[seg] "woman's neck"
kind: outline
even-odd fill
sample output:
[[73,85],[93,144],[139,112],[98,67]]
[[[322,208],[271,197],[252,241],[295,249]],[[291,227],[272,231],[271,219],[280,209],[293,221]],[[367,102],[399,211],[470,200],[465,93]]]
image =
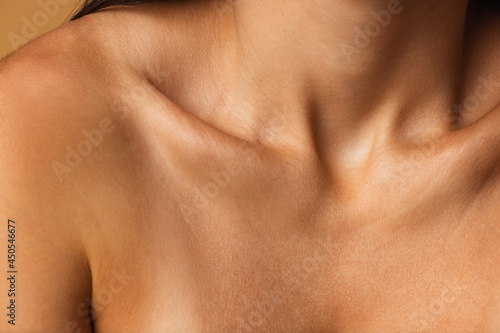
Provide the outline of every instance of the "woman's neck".
[[438,129],[449,130],[451,108],[458,92],[460,83],[464,29],[467,6],[467,0],[452,1],[372,0],[359,1],[347,0],[299,0],[279,1],[257,0],[235,0],[232,8],[219,7],[221,38],[228,38],[233,41],[234,69],[230,72],[239,74],[238,92],[251,96],[261,90],[276,101],[281,100],[300,107],[296,110],[288,109],[289,117],[310,123],[313,118],[316,143],[328,147],[334,142],[352,141],[353,135],[367,137],[359,140],[361,146],[373,143],[374,136],[381,134],[390,135],[395,133],[378,133],[395,128],[396,124],[415,127],[426,124],[425,129],[429,129],[431,120]]

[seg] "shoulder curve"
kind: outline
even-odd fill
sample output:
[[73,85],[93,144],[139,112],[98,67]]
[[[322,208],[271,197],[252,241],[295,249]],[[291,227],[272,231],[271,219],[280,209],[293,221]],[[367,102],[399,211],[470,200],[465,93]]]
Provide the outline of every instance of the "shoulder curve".
[[[44,180],[53,188],[60,188],[66,184],[59,184],[57,174],[51,164],[52,161],[64,162],[69,148],[74,149],[82,142],[89,141],[85,138],[96,130],[120,129],[107,136],[107,144],[98,148],[99,152],[86,159],[93,168],[104,168],[103,160],[113,166],[127,153],[117,147],[127,142],[126,133],[122,133],[120,125],[132,123],[131,118],[121,121],[125,108],[121,100],[123,96],[134,97],[133,91],[149,79],[142,70],[148,66],[163,79],[163,71],[168,69],[170,63],[158,67],[142,57],[165,40],[155,40],[159,34],[155,20],[162,20],[164,15],[155,13],[156,7],[143,7],[145,10],[117,9],[95,13],[66,24],[40,37],[23,47],[0,63],[0,136],[0,153],[5,153],[11,165],[22,164],[24,171],[15,171],[26,180],[31,177],[36,178],[38,182]],[[176,23],[167,23],[167,30],[172,29],[166,39],[183,39],[175,31],[181,30]],[[176,48],[180,44],[175,44],[166,47]],[[72,181],[80,178],[71,176]],[[86,168],[77,168],[79,172]],[[169,82],[174,80],[168,76]]]
[[[104,77],[111,75],[119,69],[124,70],[126,66],[123,61],[125,57],[119,57],[119,53],[107,34],[102,22],[95,16],[90,15],[75,21],[69,22],[35,39],[23,46],[0,61],[0,78],[11,70],[29,70],[34,68],[47,69],[61,73],[65,71],[72,73],[75,80],[93,75],[100,75]],[[73,74],[86,74],[78,76]]]
[[71,22],[40,37],[23,47],[0,62],[0,152],[5,163],[0,163],[0,173],[12,179],[15,175],[19,181],[27,181],[31,178],[37,179],[26,186],[44,185],[48,189],[61,189],[63,184],[59,184],[50,167],[50,161],[57,160],[64,152],[65,146],[79,141],[82,130],[95,128],[95,123],[107,118],[111,112],[109,106],[115,97],[114,92],[119,81],[127,79],[123,68],[113,67],[121,65],[110,52],[102,48],[102,38],[93,36],[91,32],[99,30],[94,18],[90,17],[77,22]]

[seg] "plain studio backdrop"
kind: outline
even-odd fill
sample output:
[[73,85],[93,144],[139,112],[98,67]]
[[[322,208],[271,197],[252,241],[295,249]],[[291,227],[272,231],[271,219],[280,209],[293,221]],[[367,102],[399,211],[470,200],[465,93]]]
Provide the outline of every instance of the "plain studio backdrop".
[[83,0],[0,0],[0,59],[11,53],[31,40],[59,26],[69,18],[70,14],[74,12],[76,7],[79,7]]

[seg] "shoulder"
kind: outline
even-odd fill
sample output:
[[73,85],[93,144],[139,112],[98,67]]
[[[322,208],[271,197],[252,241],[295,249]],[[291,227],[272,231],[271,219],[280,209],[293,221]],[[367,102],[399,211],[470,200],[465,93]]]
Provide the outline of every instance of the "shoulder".
[[68,24],[35,40],[3,60],[0,64],[0,116],[2,120],[0,127],[2,134],[0,145],[2,152],[7,153],[6,158],[15,163],[14,158],[27,167],[33,164],[37,166],[30,171],[41,172],[48,159],[52,159],[59,146],[64,143],[69,143],[74,139],[75,133],[79,127],[88,127],[95,118],[101,117],[112,93],[109,88],[114,75],[119,75],[120,71],[113,68],[116,64],[106,59],[112,59],[99,46],[98,42],[86,36],[92,35],[94,25],[91,19],[79,24]]
[[[18,328],[23,332],[46,331],[61,331],[77,327],[83,332],[91,332],[87,319],[86,306],[92,291],[93,253],[101,246],[108,246],[102,240],[108,237],[104,223],[108,217],[117,215],[124,202],[131,203],[121,190],[126,188],[126,175],[130,175],[127,136],[121,117],[124,107],[121,98],[128,95],[127,89],[140,83],[131,56],[116,41],[111,20],[102,20],[98,14],[65,25],[35,40],[0,62],[0,224],[7,229],[7,220],[13,220],[18,225],[17,244],[23,253],[17,262],[22,269],[23,315],[25,319]],[[0,331],[11,332],[4,321],[0,326]],[[0,299],[3,303],[10,302],[5,293]]]
[[[79,315],[74,309],[84,308],[91,291],[91,275],[85,248],[84,226],[91,215],[83,214],[82,199],[85,188],[72,186],[67,182],[60,181],[52,166],[65,151],[65,146],[74,144],[79,126],[87,127],[102,113],[101,109],[107,98],[98,70],[104,65],[96,59],[100,52],[91,39],[85,37],[83,32],[87,27],[69,24],[35,40],[0,62],[0,184],[0,222],[6,226],[8,219],[16,222],[16,246],[22,250],[22,256],[15,258],[23,277],[22,291],[24,298],[23,308],[25,319],[16,326],[23,331],[62,331],[66,324],[76,325],[84,332],[90,331],[86,318]],[[0,331],[11,332],[6,324],[2,322]],[[3,303],[11,301],[4,295],[1,299]]]
[[[114,112],[126,87],[131,86],[138,80],[134,71],[127,63],[128,59],[116,52],[114,46],[104,47],[110,41],[98,18],[89,17],[65,25],[35,40],[0,62],[0,164],[0,210],[26,220],[41,221],[51,221],[50,226],[64,226],[63,230],[74,236],[83,230],[83,221],[91,221],[93,195],[99,186],[106,184],[101,173],[119,170],[116,165],[124,161],[118,143],[124,141],[119,112]],[[45,225],[40,223],[37,228]]]
[[[3,159],[0,163],[1,199],[17,207],[17,211],[21,211],[24,204],[31,205],[30,211],[40,213],[44,209],[49,216],[55,212],[69,216],[76,212],[90,216],[89,209],[82,210],[80,205],[85,204],[99,210],[106,210],[105,203],[96,199],[95,193],[103,193],[104,187],[129,189],[133,186],[133,146],[140,124],[135,123],[137,119],[129,115],[145,111],[157,91],[151,86],[145,73],[150,63],[149,55],[159,53],[152,48],[168,47],[173,50],[156,69],[156,78],[174,81],[171,76],[161,75],[162,71],[170,68],[182,42],[176,42],[174,31],[180,32],[179,24],[170,20],[162,27],[173,32],[161,37],[156,29],[155,20],[162,20],[169,11],[161,14],[153,7],[135,6],[130,9],[112,9],[90,15],[65,25],[35,40],[0,62],[0,153]],[[19,193],[19,200],[6,200],[15,193]],[[33,207],[35,201],[40,207]]]

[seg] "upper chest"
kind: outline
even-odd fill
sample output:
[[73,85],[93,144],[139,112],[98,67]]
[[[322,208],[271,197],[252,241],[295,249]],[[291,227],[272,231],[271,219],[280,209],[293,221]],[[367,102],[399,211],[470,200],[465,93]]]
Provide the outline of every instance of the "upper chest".
[[[237,219],[217,214],[212,219],[198,220],[199,225],[183,228],[177,233],[159,229],[128,232],[130,236],[123,239],[107,253],[96,276],[93,294],[95,308],[99,310],[97,327],[104,331],[127,327],[147,328],[151,332],[352,332],[360,331],[435,332],[494,332],[500,303],[500,254],[498,249],[499,229],[479,218],[467,221],[478,227],[462,226],[466,221],[455,221],[447,226],[436,226],[437,220],[411,222],[396,229],[375,226],[357,230],[274,230],[245,227],[244,218]],[[116,272],[125,275],[127,279],[116,279]],[[270,225],[274,220],[259,220]]]
[[[236,155],[234,160],[204,161],[205,169],[194,162],[191,168],[203,170],[185,178],[181,167],[167,185],[163,177],[152,172],[144,178],[136,203],[123,208],[120,227],[110,228],[111,234],[102,241],[94,287],[95,308],[100,306],[96,328],[110,331],[127,327],[141,327],[153,332],[353,332],[361,331],[438,332],[493,332],[500,299],[500,252],[497,245],[500,235],[491,193],[490,200],[471,200],[468,207],[465,201],[438,191],[421,192],[425,186],[409,185],[410,191],[376,182],[365,188],[371,195],[347,208],[336,201],[334,194],[325,190],[324,181],[320,176],[274,165],[273,172],[263,173],[245,157]],[[117,279],[115,272],[123,272],[129,279]]]

